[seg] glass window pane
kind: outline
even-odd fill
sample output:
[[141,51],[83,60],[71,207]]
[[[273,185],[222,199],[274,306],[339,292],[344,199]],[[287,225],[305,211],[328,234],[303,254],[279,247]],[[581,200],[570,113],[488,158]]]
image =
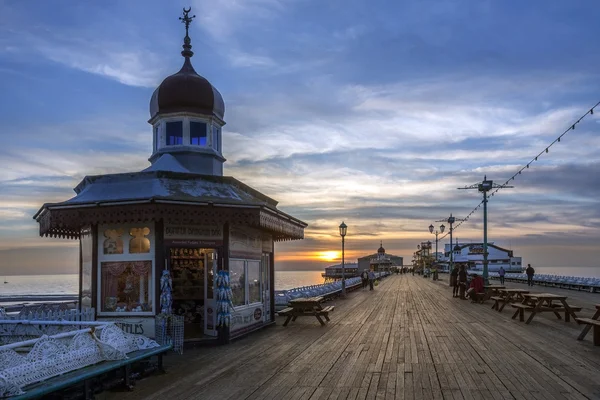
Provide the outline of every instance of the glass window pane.
[[248,261],[248,283],[249,299],[249,303],[254,303],[262,301],[260,278],[260,261]]
[[179,145],[183,144],[183,125],[182,121],[177,121],[173,122],[166,122],[166,145]]
[[152,261],[149,260],[145,261],[123,262],[101,262],[101,310],[104,312],[133,312],[152,311],[151,293],[153,288],[152,277]]
[[132,237],[129,242],[129,253],[150,253],[150,240],[146,236],[150,234],[150,230],[147,226],[143,228],[132,228],[130,231],[130,236]]
[[245,304],[245,283],[244,264],[244,260],[230,260],[229,266],[230,278],[230,284],[232,292],[232,302],[234,306],[239,306]]
[[206,146],[207,142],[207,124],[200,122],[190,122],[190,139],[192,145],[197,145]]

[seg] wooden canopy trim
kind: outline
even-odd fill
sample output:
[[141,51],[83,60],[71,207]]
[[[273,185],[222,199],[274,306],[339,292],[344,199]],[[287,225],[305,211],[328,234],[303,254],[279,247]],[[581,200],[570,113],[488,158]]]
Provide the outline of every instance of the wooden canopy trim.
[[176,224],[221,225],[225,223],[249,226],[268,231],[273,237],[273,241],[294,240],[303,239],[305,223],[278,211],[264,207],[250,206],[246,208],[242,206],[233,207],[205,205],[160,204],[146,203],[88,207],[68,207],[47,205],[35,218],[39,224],[40,236],[70,239],[79,239],[81,228],[88,225],[103,224],[139,223],[162,220],[167,224]]

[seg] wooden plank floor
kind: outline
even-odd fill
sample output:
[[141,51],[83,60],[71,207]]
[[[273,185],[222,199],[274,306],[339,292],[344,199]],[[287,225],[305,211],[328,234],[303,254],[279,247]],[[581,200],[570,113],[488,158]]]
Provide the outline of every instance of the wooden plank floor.
[[[512,308],[508,307],[501,313],[491,310],[491,301],[481,305],[452,298],[448,285],[411,275],[397,275],[386,279],[373,291],[359,291],[349,294],[347,299],[333,301],[336,307],[327,326],[321,327],[316,319],[304,317],[282,328],[283,318],[277,318],[277,326],[263,330],[226,346],[186,350],[183,356],[171,355],[165,359],[168,374],[156,375],[139,382],[133,393],[102,393],[97,399],[419,399],[600,399],[600,348],[591,344],[591,332],[583,343],[576,340],[582,328],[574,322],[567,323],[551,314],[537,315],[529,326],[512,319]],[[591,315],[592,305],[599,302],[596,294],[582,294],[576,304],[585,307],[580,315]],[[534,287],[533,291],[548,292],[548,288]]]

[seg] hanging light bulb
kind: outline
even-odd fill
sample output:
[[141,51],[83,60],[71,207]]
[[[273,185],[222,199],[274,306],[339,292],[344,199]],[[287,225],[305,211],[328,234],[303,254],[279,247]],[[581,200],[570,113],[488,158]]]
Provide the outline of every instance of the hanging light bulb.
[[535,158],[535,161],[539,160],[538,159],[537,155]]
[[529,168],[529,164],[528,163],[526,167]]
[[518,174],[521,174],[522,171],[519,171]]
[[575,130],[575,124],[573,124],[571,128],[573,130]]
[[560,142],[561,140],[561,138],[559,136],[557,141]]
[[593,115],[594,113],[593,107],[591,110],[590,108],[590,114]]
[[545,149],[546,153],[548,153],[548,148]]

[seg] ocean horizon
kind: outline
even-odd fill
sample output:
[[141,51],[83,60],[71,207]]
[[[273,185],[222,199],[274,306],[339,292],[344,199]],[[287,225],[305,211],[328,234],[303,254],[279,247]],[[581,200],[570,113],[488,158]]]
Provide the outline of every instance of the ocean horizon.
[[[53,274],[51,275],[10,275],[2,276],[7,284],[0,283],[0,299],[4,297],[46,295],[74,295],[78,293],[79,281],[79,274]],[[279,271],[275,270],[275,290],[286,290],[298,287],[319,284],[325,282],[321,275],[324,270],[300,271]],[[600,278],[600,267],[535,267],[537,273],[574,276],[583,277],[593,277]]]

